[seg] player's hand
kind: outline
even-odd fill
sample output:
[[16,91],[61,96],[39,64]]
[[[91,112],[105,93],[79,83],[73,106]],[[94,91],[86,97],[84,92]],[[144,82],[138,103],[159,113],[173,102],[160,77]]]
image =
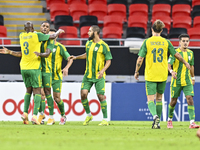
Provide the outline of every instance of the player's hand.
[[3,54],[9,54],[9,50],[7,48],[3,47],[3,49],[0,49],[0,53]]
[[186,62],[185,67],[186,65],[186,68],[190,70],[191,68],[190,69],[190,64]]
[[36,56],[40,56],[40,53],[36,52],[34,52]]
[[57,30],[59,31],[59,34],[64,33],[66,32],[62,29]]
[[200,129],[198,129],[197,132],[197,134],[196,134],[199,139],[200,139]]
[[98,79],[101,79],[103,77],[104,71],[100,70],[102,71],[100,71],[97,73],[98,77]]
[[139,72],[135,72],[134,76],[136,80],[140,81],[139,80]]
[[72,56],[70,56],[67,58],[69,62],[70,59],[75,60],[76,60],[76,56],[70,55]]
[[192,83],[194,87],[195,81],[196,80],[192,80]]
[[62,70],[64,78],[66,76],[68,76],[68,68],[65,68]]
[[176,77],[177,73],[173,71],[172,70],[171,74],[174,79],[177,79],[177,75]]

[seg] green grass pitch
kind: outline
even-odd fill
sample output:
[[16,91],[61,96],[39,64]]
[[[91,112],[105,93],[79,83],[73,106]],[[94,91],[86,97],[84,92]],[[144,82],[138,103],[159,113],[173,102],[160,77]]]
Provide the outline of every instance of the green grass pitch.
[[[92,122],[87,126],[82,125],[83,122],[68,122],[64,125],[58,125],[57,121],[55,125],[50,126],[44,125],[24,125],[20,122],[0,121],[0,150],[49,150],[53,149],[54,150],[153,150],[157,149],[162,150],[200,150],[200,140],[196,136],[197,129],[189,129],[189,122],[173,122],[174,128],[172,129],[166,129],[167,122],[161,122],[161,129],[151,129],[152,122],[134,121],[110,121],[110,126],[99,126],[97,121]],[[195,123],[199,124],[198,122]]]

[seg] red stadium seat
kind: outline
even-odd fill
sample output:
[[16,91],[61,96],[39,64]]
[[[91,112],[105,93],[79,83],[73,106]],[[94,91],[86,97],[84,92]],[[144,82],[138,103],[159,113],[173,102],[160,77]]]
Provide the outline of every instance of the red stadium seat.
[[48,11],[50,9],[50,5],[55,4],[65,4],[65,0],[46,0],[46,7]]
[[171,6],[168,4],[156,4],[154,5],[153,6],[152,13],[152,17],[159,16],[170,16],[171,14]]
[[159,19],[165,24],[165,28],[169,29],[167,30],[169,31],[171,27],[171,17],[167,16],[159,16],[152,18],[152,23],[153,23],[158,19]]
[[[58,28],[61,29],[62,29],[66,32],[61,34],[60,33],[59,38],[78,38],[77,33],[77,28],[73,26],[62,26]],[[74,40],[76,41],[68,40],[61,40],[60,43],[62,43],[64,45],[80,45],[80,41]]]
[[[192,28],[188,29],[188,34],[190,37],[190,39],[199,39],[200,41],[200,27],[198,28]],[[200,46],[200,42],[198,41],[190,41],[189,47],[190,46]]]
[[92,26],[83,26],[85,27],[81,27],[80,32],[81,38],[88,38],[89,37],[88,34],[89,28]]
[[98,21],[103,21],[104,18],[107,14],[107,5],[103,4],[93,4],[89,5],[89,15],[92,15],[97,17],[98,19]]
[[80,16],[88,15],[88,5],[84,4],[74,4],[70,5],[70,14],[73,18],[73,21],[79,21]]
[[187,16],[180,16],[178,17],[174,17],[173,20],[173,28],[187,28],[185,29],[191,28],[191,20],[192,22],[191,17]]
[[200,16],[196,16],[193,21],[193,27],[196,28],[196,27],[200,28]]
[[148,16],[148,6],[145,4],[131,4],[129,7],[129,16],[136,15],[142,16],[140,15]]
[[86,0],[67,0],[67,4],[71,5],[72,4],[76,4],[74,3],[79,4],[86,4]]
[[105,16],[104,19],[104,27],[118,27],[122,29],[123,25],[123,17],[122,16],[108,15],[109,16]]
[[55,17],[55,16],[60,15],[69,15],[69,8],[68,4],[53,4],[55,5],[51,5],[50,8],[51,21],[54,21]]
[[122,16],[125,22],[127,21],[126,16],[126,6],[123,4],[109,4],[108,7],[108,15],[113,15],[117,16],[115,15]]
[[117,38],[118,39],[122,37],[121,32],[122,34],[122,29],[118,27],[104,27],[103,30],[103,38]]
[[[0,24],[0,38],[8,37],[7,36],[7,28],[5,26],[1,26]],[[3,42],[1,38],[0,40],[0,45],[4,44],[5,45],[10,45],[11,44],[11,40],[3,40]]]
[[173,17],[182,16],[190,16],[191,12],[191,6],[187,4],[175,4],[177,5],[173,5],[172,10],[172,19]]
[[147,33],[147,24],[148,18],[145,16],[129,16],[128,21],[128,27],[141,27],[145,29],[145,33]]
[[194,7],[196,5],[200,5],[200,0],[192,0],[192,7]]
[[107,6],[107,0],[88,0],[88,4],[90,5],[91,4],[106,4]]

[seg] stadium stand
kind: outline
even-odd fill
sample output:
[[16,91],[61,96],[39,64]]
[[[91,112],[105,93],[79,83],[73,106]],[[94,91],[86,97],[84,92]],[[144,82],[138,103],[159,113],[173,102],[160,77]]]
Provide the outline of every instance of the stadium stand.
[[55,16],[60,15],[69,15],[69,5],[67,4],[53,4],[55,5],[51,5],[50,8],[51,21],[53,22],[55,18]]
[[[7,37],[7,30],[5,26],[0,25],[0,37]],[[0,40],[0,44],[4,44],[3,43],[6,45],[10,45],[11,44],[11,40]]]
[[[169,32],[168,38],[171,40],[172,39],[177,39],[178,40],[179,35],[185,33],[187,33],[187,29],[185,28],[171,28]],[[179,46],[179,41],[171,41],[171,42],[173,45],[174,46]]]
[[172,0],[172,5],[179,4],[186,4],[191,5],[191,0]]
[[154,3],[155,4],[167,4],[171,5],[171,0],[155,0]]
[[125,0],[110,0],[109,3],[110,4],[124,4],[126,7],[128,4],[129,3]]
[[90,5],[91,4],[106,4],[107,6],[107,0],[88,0],[88,4]]
[[73,3],[75,4],[71,4],[70,7],[70,14],[73,18],[73,21],[79,21],[80,17],[81,16],[88,15],[88,5],[84,4],[79,4]]
[[98,23],[98,18],[95,16],[91,16],[87,15],[89,16],[81,16],[80,19],[80,28],[84,26],[86,26],[97,25]]
[[126,31],[126,38],[145,38],[145,32],[144,28],[140,27],[128,27]]
[[144,4],[131,4],[129,7],[129,14],[130,16],[135,15],[141,15],[148,16],[148,5]]
[[122,29],[123,25],[123,17],[118,15],[108,15],[104,17],[104,21],[103,26],[106,27],[118,27]]
[[122,29],[118,27],[103,27],[103,38],[117,38],[118,39],[122,37],[121,35],[122,31]]
[[196,5],[200,5],[200,1],[198,0],[192,0],[192,7],[194,7]]
[[79,4],[86,4],[86,0],[67,0],[67,4],[71,5],[72,4],[76,4],[74,3]]
[[197,17],[195,16],[200,16],[200,5],[195,5],[193,8],[191,16],[193,17],[191,18]]
[[0,17],[0,25],[4,25],[4,18],[1,14]]
[[[187,30],[188,32],[189,37],[190,35],[190,39],[199,39],[200,41],[200,27],[198,28],[191,28]],[[200,42],[198,41],[190,41],[189,47],[190,46],[200,46]]]
[[131,4],[145,4],[149,6],[150,6],[150,1],[148,0],[131,0]]
[[140,16],[136,15],[138,16],[129,16],[128,21],[128,27],[141,27],[145,29],[145,33],[147,33],[147,24],[148,18],[145,16]]
[[196,16],[193,20],[193,27],[196,28],[196,27],[200,28],[200,16]]
[[122,4],[109,4],[108,7],[108,15],[113,15],[118,16],[116,15],[121,16],[122,16],[125,22],[127,21],[126,16],[126,6]]
[[89,5],[89,15],[93,15],[97,17],[98,19],[98,21],[103,21],[104,18],[107,14],[107,5],[103,4],[93,4]]
[[89,28],[92,26],[84,26],[80,28],[80,32],[81,38],[88,38],[88,34]]
[[55,29],[57,29],[61,26],[73,26],[73,20],[72,16],[68,15],[69,16],[65,15],[59,15],[55,17],[54,24]]
[[163,16],[169,16],[170,18],[171,14],[171,6],[168,4],[155,4],[154,6],[153,4],[152,13],[152,17]]
[[173,17],[182,16],[189,16],[190,18],[191,14],[191,6],[187,4],[175,4],[177,5],[173,5],[172,10],[172,19]]
[[65,0],[46,0],[46,9],[49,10],[50,9],[50,5],[51,5],[54,4],[52,5],[57,4],[65,4]]
[[191,24],[192,22],[191,17],[187,16],[177,16],[179,17],[174,17],[173,20],[173,28],[187,28],[185,29],[191,28]]

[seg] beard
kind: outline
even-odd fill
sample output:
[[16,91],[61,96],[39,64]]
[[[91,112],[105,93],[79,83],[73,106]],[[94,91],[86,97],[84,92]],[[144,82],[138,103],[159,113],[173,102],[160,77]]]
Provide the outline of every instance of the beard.
[[88,38],[89,41],[94,39],[95,36],[94,33]]

